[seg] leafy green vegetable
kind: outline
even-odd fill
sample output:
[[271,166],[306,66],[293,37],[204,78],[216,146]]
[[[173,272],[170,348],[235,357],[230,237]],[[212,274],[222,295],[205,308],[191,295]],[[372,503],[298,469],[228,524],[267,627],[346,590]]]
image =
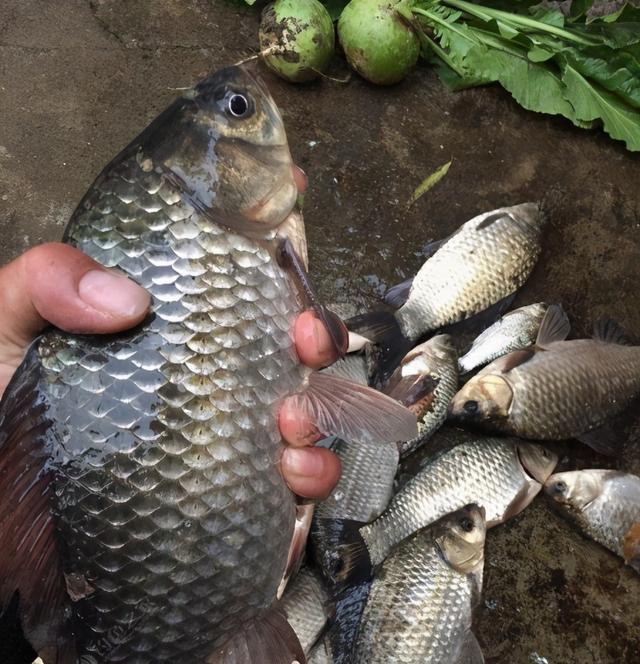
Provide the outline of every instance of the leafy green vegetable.
[[537,6],[526,0],[514,3],[522,12],[506,11],[504,0],[485,0],[488,4],[479,5],[467,0],[413,0],[411,6],[412,21],[422,35],[423,50],[429,59],[436,62],[441,80],[455,89],[494,82],[501,84],[524,108],[534,111],[562,115],[581,127],[590,127],[599,122],[612,138],[624,141],[628,149],[640,151],[640,12],[631,6],[615,6],[606,19],[588,21],[594,0],[576,0],[569,17],[550,6]]
[[414,191],[406,206],[409,207],[434,186],[446,175],[453,161],[449,161],[441,166],[424,180]]

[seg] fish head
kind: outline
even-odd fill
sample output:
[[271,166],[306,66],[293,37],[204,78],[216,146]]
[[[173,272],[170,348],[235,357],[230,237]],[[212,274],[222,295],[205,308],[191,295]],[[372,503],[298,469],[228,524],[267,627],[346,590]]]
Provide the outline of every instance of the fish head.
[[497,427],[508,418],[513,399],[513,391],[507,379],[500,375],[487,373],[477,375],[466,383],[455,396],[449,407],[449,418],[454,421],[479,425],[489,425]]
[[531,478],[544,485],[547,480],[554,470],[558,462],[558,455],[544,446],[536,443],[524,442],[517,442],[516,447],[518,458],[524,470]]
[[548,215],[542,205],[537,202],[528,202],[509,207],[504,209],[507,214],[517,223],[535,230],[540,231],[546,224],[548,220]]
[[584,470],[582,471],[570,471],[553,474],[547,480],[544,487],[545,493],[557,503],[575,511],[581,511],[601,495],[603,488],[603,475],[599,472]]
[[155,170],[163,174],[197,210],[215,222],[241,232],[262,234],[280,225],[294,207],[297,197],[292,161],[282,119],[273,99],[262,82],[244,67],[233,66],[223,69],[204,79],[178,99],[141,135],[138,159],[143,169]]
[[484,546],[486,534],[486,513],[484,508],[474,504],[470,504],[442,518],[435,527],[435,540],[442,556],[450,566],[462,573],[475,573],[482,569],[484,558]]

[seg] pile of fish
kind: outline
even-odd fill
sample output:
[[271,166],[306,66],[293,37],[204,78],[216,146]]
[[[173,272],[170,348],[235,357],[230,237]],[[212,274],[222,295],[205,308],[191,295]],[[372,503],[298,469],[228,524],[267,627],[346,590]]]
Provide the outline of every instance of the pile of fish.
[[[561,305],[538,302],[507,312],[517,289],[526,281],[540,253],[546,214],[538,204],[527,203],[483,213],[461,226],[453,236],[431,246],[430,254],[415,278],[390,290],[387,299],[397,310],[364,314],[349,320],[352,353],[325,371],[375,385],[411,409],[419,420],[419,436],[409,441],[395,441],[385,447],[357,441],[327,441],[342,460],[342,477],[332,494],[315,508],[306,566],[284,594],[282,608],[295,626],[303,615],[324,616],[303,634],[309,663],[476,664],[485,660],[471,628],[474,608],[481,597],[485,531],[506,522],[524,510],[542,490],[577,527],[640,572],[640,478],[617,470],[588,469],[554,473],[559,460],[551,442],[577,438],[603,454],[616,454],[616,441],[608,424],[640,395],[640,348],[630,345],[614,321],[598,321],[592,339],[567,340],[571,325]],[[464,342],[467,324],[481,325],[497,317],[470,345]],[[313,576],[315,592],[298,592],[297,587]]]
[[[444,242],[436,243],[416,278],[389,293],[398,310],[363,314],[350,322],[350,341],[329,310],[319,303],[307,273],[304,227],[296,205],[295,173],[279,112],[263,84],[245,68],[232,67],[216,73],[185,92],[107,166],[85,195],[66,228],[65,241],[143,285],[152,294],[152,312],[136,329],[102,338],[50,329],[32,344],[0,403],[0,609],[15,611],[27,640],[45,664],[152,664],[181,661],[197,664],[290,664],[296,662],[476,664],[484,659],[472,629],[473,611],[481,596],[486,532],[522,512],[542,489],[586,533],[640,571],[640,478],[609,470],[584,470],[554,474],[559,457],[543,441],[577,437],[601,451],[616,451],[602,428],[640,393],[640,349],[629,345],[613,322],[599,324],[595,339],[568,340],[569,322],[560,306],[538,303],[504,314],[540,256],[546,214],[532,202],[475,216]],[[279,471],[278,405],[292,395],[342,461],[343,474],[330,497],[316,505],[297,503]],[[320,373],[301,365],[290,335],[295,318],[310,306],[326,324],[338,352],[354,351]],[[461,357],[460,324],[483,313],[495,321]],[[460,443],[430,455],[446,419],[485,430],[465,432]],[[461,386],[461,377],[486,364]]]

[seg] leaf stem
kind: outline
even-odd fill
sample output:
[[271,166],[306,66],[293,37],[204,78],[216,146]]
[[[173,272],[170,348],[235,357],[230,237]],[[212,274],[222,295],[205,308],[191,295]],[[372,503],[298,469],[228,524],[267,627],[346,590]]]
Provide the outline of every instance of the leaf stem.
[[486,21],[492,19],[501,20],[512,23],[514,25],[555,35],[569,41],[589,46],[600,43],[580,36],[569,30],[555,26],[518,14],[484,7],[480,7],[464,0],[441,0],[442,3],[461,10],[476,17]]

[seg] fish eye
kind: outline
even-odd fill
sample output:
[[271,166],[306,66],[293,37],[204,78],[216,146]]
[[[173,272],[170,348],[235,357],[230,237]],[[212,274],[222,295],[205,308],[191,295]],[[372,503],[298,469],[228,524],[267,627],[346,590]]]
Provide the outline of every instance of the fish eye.
[[469,518],[465,517],[460,520],[459,524],[463,531],[467,532],[468,533],[472,532],[474,528],[475,527],[473,521]]
[[478,410],[478,402],[474,400],[470,400],[464,403],[464,410],[468,413],[473,414],[477,412]]
[[567,484],[563,481],[556,481],[553,486],[554,492],[560,494],[564,494],[567,490]]
[[230,115],[237,118],[242,118],[246,117],[250,114],[251,108],[250,102],[245,95],[238,93],[233,93],[228,97],[227,104],[227,110]]

